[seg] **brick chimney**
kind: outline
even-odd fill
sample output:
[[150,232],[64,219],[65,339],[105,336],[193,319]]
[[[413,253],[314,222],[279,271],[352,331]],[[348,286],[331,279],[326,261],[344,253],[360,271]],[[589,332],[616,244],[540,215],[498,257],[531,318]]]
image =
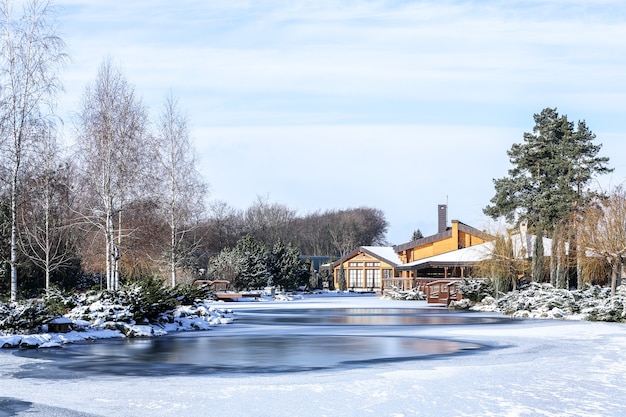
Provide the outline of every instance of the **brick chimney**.
[[439,204],[441,205],[438,205],[438,233],[442,233],[446,231],[447,227],[447,205],[443,204]]

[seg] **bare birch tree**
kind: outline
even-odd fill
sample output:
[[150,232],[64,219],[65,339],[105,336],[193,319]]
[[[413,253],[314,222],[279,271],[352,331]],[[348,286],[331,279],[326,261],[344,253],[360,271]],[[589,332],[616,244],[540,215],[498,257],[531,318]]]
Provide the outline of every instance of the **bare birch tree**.
[[51,274],[69,264],[74,255],[70,243],[70,232],[69,199],[70,187],[69,182],[70,170],[69,165],[61,162],[55,136],[52,131],[45,131],[34,146],[35,154],[32,159],[26,181],[26,191],[27,196],[20,209],[19,242],[23,252],[32,262],[44,271],[46,291],[50,288]]
[[247,234],[251,235],[256,241],[261,242],[268,247],[272,247],[277,241],[289,242],[291,238],[296,212],[283,204],[270,202],[268,197],[257,196],[257,200],[245,211],[244,216],[245,225]]
[[85,89],[78,118],[78,158],[82,172],[82,182],[87,198],[84,203],[86,211],[83,218],[96,227],[104,238],[106,279],[107,289],[117,290],[119,282],[119,261],[122,254],[122,237],[124,233],[122,226],[122,212],[135,192],[139,192],[143,188],[139,185],[145,176],[146,161],[150,148],[146,142],[147,112],[141,101],[135,94],[133,86],[126,80],[121,71],[112,64],[110,59],[105,59],[101,65],[95,82]]
[[1,23],[0,56],[0,103],[1,109],[0,130],[0,143],[3,157],[7,159],[8,171],[7,180],[10,198],[11,223],[10,264],[11,271],[10,286],[10,299],[14,301],[17,297],[18,216],[19,182],[23,161],[28,155],[28,148],[39,132],[52,122],[51,116],[61,85],[57,73],[66,59],[64,41],[59,37],[54,17],[53,6],[46,0],[30,0],[17,6],[14,1],[4,0],[0,4]]
[[190,233],[199,225],[198,219],[204,212],[204,200],[207,190],[196,168],[195,152],[190,141],[187,120],[179,108],[177,100],[171,92],[166,98],[158,126],[157,153],[159,164],[158,175],[162,175],[163,192],[162,205],[164,209],[164,217],[169,229],[169,244],[165,252],[169,265],[171,285],[175,286],[177,282],[177,269],[182,266],[200,242]]

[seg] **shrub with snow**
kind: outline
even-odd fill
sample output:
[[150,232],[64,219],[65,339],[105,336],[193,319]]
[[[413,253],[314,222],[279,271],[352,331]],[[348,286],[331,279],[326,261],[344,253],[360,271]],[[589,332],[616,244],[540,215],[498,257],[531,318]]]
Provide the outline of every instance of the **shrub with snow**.
[[488,278],[484,279],[473,279],[463,278],[457,285],[457,289],[463,294],[463,298],[468,300],[472,302],[477,302],[488,296],[494,295],[494,289],[492,281]]
[[385,294],[383,298],[387,299],[396,300],[425,300],[426,298],[424,293],[419,290],[415,288],[407,290],[402,290],[394,286],[391,290],[388,290]]
[[[104,337],[138,337],[157,336],[172,331],[205,330],[215,325],[232,323],[234,319],[231,310],[218,309],[211,305],[211,296],[204,290],[183,287],[165,288],[151,279],[133,284],[117,292],[108,291],[94,292],[65,296],[57,292],[53,294],[54,302],[48,303],[44,300],[33,300],[7,304],[0,303],[0,347],[25,347],[52,346],[77,340],[83,340]],[[73,332],[56,335],[42,334],[25,337],[25,335],[45,331],[47,322],[61,311],[65,313],[62,315],[72,321]]]
[[498,312],[514,317],[533,318],[577,318],[596,321],[626,322],[626,286],[619,287],[615,296],[611,297],[609,289],[596,286],[589,286],[581,290],[572,290],[558,289],[547,283],[530,283],[522,288],[508,293],[496,300],[491,297],[486,297],[479,303],[466,303],[462,305],[454,303],[457,308],[469,307],[471,310]]
[[0,303],[0,331],[7,333],[27,333],[35,331],[41,327],[46,321],[51,318],[47,313],[44,305],[41,301],[35,300],[28,300],[24,301],[6,303]]

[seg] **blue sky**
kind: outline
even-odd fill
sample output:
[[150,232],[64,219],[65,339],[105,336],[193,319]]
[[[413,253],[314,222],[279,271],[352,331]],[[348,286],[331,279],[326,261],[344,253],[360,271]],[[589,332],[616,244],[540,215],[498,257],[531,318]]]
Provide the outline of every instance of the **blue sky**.
[[58,18],[72,59],[63,72],[66,93],[61,102],[61,113],[69,120],[87,83],[93,80],[103,59],[108,56],[121,67],[155,117],[170,89],[187,113],[202,172],[211,189],[209,200],[220,200],[243,210],[260,196],[286,205],[302,214],[320,210],[367,206],[382,209],[390,225],[388,239],[392,244],[407,242],[417,227],[426,235],[436,232],[437,204],[449,202],[449,217],[482,228],[489,224],[481,212],[494,194],[492,179],[505,176],[510,166],[505,152],[534,126],[532,115],[553,106],[572,120],[585,119],[616,171],[597,184],[605,188],[623,182],[626,175],[626,3],[616,0],[580,1],[332,1],[144,0],[117,2],[94,0],[59,0]]

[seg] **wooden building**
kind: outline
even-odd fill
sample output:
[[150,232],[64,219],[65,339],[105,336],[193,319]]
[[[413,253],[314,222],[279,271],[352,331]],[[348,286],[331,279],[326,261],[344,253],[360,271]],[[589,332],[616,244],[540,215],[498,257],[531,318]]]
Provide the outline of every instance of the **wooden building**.
[[[414,288],[435,280],[466,276],[468,269],[479,261],[481,251],[463,251],[465,249],[479,246],[493,240],[493,236],[453,219],[449,228],[447,224],[447,205],[438,205],[438,233],[400,245],[388,247],[362,246],[332,264],[335,288],[340,288],[341,275],[345,277],[345,288],[356,291],[375,291],[380,292],[393,287],[404,289]],[[449,255],[439,259],[432,259],[443,254]]]

